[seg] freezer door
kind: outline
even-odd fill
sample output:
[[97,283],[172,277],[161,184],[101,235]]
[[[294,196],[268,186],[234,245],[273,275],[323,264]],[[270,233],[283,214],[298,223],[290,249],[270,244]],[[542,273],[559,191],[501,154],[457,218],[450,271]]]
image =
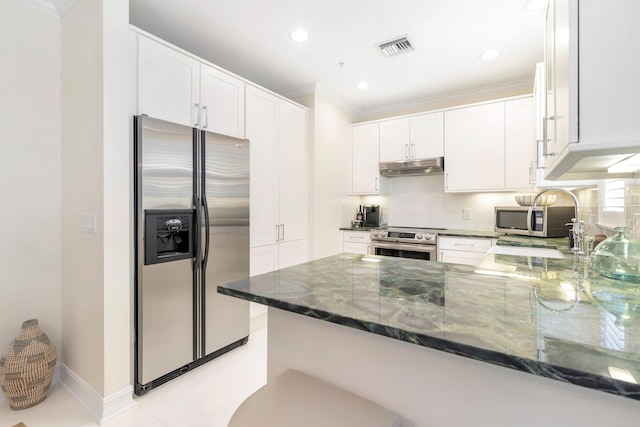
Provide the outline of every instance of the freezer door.
[[204,235],[203,278],[204,306],[201,311],[204,318],[203,343],[202,356],[208,355],[249,335],[249,304],[245,301],[219,294],[216,289],[218,285],[231,281],[249,277],[249,192],[250,188],[249,141],[237,139],[207,132],[202,135],[202,148],[203,170],[202,190],[205,215],[203,231]]
[[134,122],[135,161],[136,237],[135,317],[136,327],[136,383],[146,384],[193,361],[195,353],[194,303],[194,258],[145,265],[145,212],[160,209],[193,209],[196,186],[194,164],[195,142],[193,129],[144,116],[136,116]]

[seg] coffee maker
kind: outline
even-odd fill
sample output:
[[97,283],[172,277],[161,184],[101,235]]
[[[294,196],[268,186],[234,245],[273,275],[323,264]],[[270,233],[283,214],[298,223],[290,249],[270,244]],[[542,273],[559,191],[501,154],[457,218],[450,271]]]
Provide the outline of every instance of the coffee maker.
[[381,219],[381,209],[379,205],[369,205],[364,207],[364,211],[363,226],[366,227],[379,227]]

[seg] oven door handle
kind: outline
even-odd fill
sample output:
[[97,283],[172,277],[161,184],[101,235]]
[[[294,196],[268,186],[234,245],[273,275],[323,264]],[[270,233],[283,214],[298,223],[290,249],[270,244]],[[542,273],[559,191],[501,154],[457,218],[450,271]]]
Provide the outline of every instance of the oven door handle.
[[394,243],[384,242],[372,241],[372,249],[381,248],[397,250],[408,250],[416,252],[436,252],[436,245],[410,244]]

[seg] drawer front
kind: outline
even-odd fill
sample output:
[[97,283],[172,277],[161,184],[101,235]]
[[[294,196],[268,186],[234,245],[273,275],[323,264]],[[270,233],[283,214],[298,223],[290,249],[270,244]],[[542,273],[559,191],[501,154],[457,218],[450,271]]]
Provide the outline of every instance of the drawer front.
[[370,233],[363,231],[364,232],[345,231],[343,239],[344,242],[365,243],[370,243]]
[[438,243],[438,248],[442,250],[454,250],[472,252],[476,252],[487,253],[493,245],[493,239],[471,238],[460,238],[440,237]]

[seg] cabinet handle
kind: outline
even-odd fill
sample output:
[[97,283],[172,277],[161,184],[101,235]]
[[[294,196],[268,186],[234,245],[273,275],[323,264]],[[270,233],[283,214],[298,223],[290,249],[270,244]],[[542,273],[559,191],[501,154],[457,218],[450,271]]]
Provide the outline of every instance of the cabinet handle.
[[405,144],[405,159],[408,159],[410,157],[410,153],[409,144]]
[[278,242],[280,241],[280,227],[277,223],[275,226],[276,230],[276,237],[275,241]]
[[466,243],[468,244],[460,243],[454,243],[454,246],[458,246],[467,247],[473,248],[474,246],[474,244],[472,243]]
[[199,105],[197,102],[195,105],[194,103],[195,115],[195,121],[194,126],[197,127],[200,125],[200,112]]
[[555,120],[554,116],[549,116],[551,117],[543,117],[543,156],[546,157],[553,156],[556,154],[554,153],[549,153],[548,150],[548,141],[550,141],[550,139],[548,139],[548,131],[547,129],[548,125],[548,121],[552,121]]
[[416,158],[415,144],[413,142],[411,145],[411,158]]
[[284,241],[285,239],[285,228],[284,224],[282,224],[280,225],[282,232],[282,236],[281,241]]
[[378,181],[379,179],[377,176],[375,179],[375,190],[376,192],[379,191],[378,185]]
[[369,244],[367,247],[367,253],[368,255],[372,254],[371,251],[371,247]]
[[208,127],[208,106],[203,106],[202,109],[203,114],[204,118],[204,122],[203,129],[209,128]]

